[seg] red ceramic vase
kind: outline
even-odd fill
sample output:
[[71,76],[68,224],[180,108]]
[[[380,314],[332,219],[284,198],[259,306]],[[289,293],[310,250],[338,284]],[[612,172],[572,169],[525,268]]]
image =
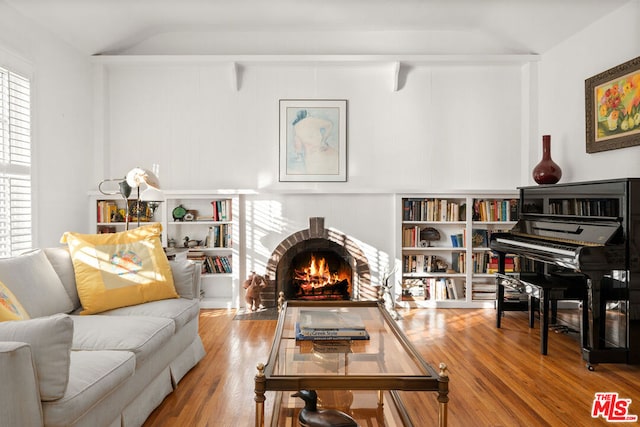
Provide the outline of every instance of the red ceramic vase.
[[550,148],[551,139],[550,135],[543,135],[542,139],[543,147],[543,156],[541,161],[533,168],[533,178],[537,184],[554,184],[558,182],[562,175],[561,169],[551,158],[551,146]]

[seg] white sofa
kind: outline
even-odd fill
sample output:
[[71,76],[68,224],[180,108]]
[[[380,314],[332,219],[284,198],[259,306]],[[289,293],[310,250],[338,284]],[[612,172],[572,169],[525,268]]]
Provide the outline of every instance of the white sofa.
[[3,427],[56,426],[141,426],[150,414],[177,385],[181,378],[203,358],[205,352],[198,334],[199,296],[199,270],[189,261],[170,261],[176,289],[180,297],[120,308],[94,315],[77,315],[81,307],[76,289],[73,265],[67,247],[37,250],[25,255],[0,260],[0,281],[8,287],[32,319],[0,322],[0,423]]

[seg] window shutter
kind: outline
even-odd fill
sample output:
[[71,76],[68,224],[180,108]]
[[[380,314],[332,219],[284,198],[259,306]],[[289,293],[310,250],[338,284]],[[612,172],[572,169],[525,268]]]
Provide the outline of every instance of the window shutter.
[[14,256],[21,252],[32,248],[31,157],[31,123],[30,100],[30,83],[28,79],[0,67],[0,257]]

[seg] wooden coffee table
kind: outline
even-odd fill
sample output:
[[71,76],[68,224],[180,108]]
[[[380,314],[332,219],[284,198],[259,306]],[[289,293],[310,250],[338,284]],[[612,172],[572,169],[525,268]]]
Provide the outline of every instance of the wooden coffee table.
[[[316,390],[320,394],[336,396],[336,403],[344,404],[345,391],[350,397],[364,395],[373,390],[377,401],[368,417],[377,419],[377,425],[394,425],[413,426],[412,422],[397,391],[436,391],[439,404],[438,425],[447,426],[448,380],[445,364],[441,363],[439,373],[426,363],[385,309],[383,303],[376,301],[339,301],[323,302],[289,301],[282,306],[273,343],[267,363],[258,365],[258,372],[255,377],[256,427],[264,427],[265,391],[276,391],[271,426],[278,426],[280,418],[287,417],[296,425],[294,400],[289,397],[295,391],[306,389]],[[321,341],[296,341],[295,326],[301,310],[344,310],[358,315],[363,321],[370,336],[369,340],[325,342]]]

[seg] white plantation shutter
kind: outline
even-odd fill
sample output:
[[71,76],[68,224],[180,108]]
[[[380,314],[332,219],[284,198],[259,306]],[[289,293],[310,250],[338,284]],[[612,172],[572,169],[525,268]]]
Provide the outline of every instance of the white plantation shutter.
[[6,69],[0,67],[0,257],[6,257],[15,255],[32,248],[31,168],[31,137],[30,84],[29,80]]

